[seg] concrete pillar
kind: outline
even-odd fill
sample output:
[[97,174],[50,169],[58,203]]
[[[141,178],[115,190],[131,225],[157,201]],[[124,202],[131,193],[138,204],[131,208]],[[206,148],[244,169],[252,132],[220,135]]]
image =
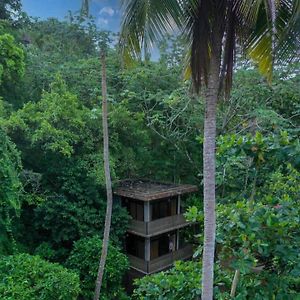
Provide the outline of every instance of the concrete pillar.
[[[150,222],[151,218],[150,213],[150,205],[149,201],[145,202],[144,203],[144,221],[145,223]],[[150,238],[145,238],[145,261],[149,262],[150,260]],[[147,228],[148,224],[145,224]],[[148,231],[147,229],[145,230]]]
[[180,212],[181,200],[181,195],[178,195],[177,202],[177,213],[178,215],[182,212]]
[[150,210],[150,205],[149,201],[145,201],[147,202],[144,202],[144,222],[149,222],[151,221]]
[[145,238],[145,261],[148,261],[149,263],[150,259],[150,238]]
[[177,229],[176,234],[176,250],[179,250],[179,229]]

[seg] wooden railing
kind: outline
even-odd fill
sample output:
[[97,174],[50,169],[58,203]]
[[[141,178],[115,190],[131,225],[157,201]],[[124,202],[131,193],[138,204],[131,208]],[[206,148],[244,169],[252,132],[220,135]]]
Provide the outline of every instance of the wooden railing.
[[127,254],[129,260],[130,266],[146,274],[148,274],[148,265],[147,261],[144,260],[140,258],[136,257],[132,255]]
[[163,218],[148,222],[144,222],[135,220],[131,220],[128,230],[134,233],[144,236],[151,236],[159,234],[175,229],[186,226],[188,223],[182,214],[178,215],[175,215],[168,217]]
[[148,273],[152,273],[160,271],[164,269],[173,265],[174,261],[179,260],[184,260],[192,257],[193,253],[191,244],[184,247],[178,250],[159,257],[152,260],[148,263]]
[[146,274],[154,273],[160,271],[169,267],[173,265],[174,261],[179,260],[184,260],[192,257],[193,252],[192,249],[192,245],[188,245],[178,250],[159,257],[151,260],[148,262],[144,260],[134,256],[130,255],[128,255],[130,264],[130,266]]
[[132,220],[134,219],[132,219],[129,224],[128,230],[133,232],[137,234],[143,235],[147,235],[147,231],[146,224],[148,224],[142,221]]

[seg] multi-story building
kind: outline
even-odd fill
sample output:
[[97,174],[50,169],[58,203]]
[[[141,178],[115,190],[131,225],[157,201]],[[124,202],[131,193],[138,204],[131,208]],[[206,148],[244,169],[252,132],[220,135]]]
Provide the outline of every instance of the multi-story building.
[[190,224],[185,219],[183,215],[182,202],[187,194],[197,191],[197,187],[192,185],[179,185],[169,184],[140,180],[126,180],[121,182],[114,191],[114,195],[120,199],[122,205],[126,207],[132,218],[126,236],[126,250],[130,263],[132,277],[139,277],[144,275],[154,273],[169,268],[175,260],[184,260],[192,257],[192,249],[191,245],[185,243],[181,234],[181,230]]

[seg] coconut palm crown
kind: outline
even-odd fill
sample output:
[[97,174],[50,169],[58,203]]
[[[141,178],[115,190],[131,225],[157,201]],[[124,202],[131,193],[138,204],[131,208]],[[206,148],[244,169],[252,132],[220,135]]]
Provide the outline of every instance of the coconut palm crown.
[[299,45],[300,19],[300,0],[184,0],[165,0],[161,1],[137,0],[121,0],[124,14],[123,13],[120,43],[125,60],[141,58],[141,53],[149,53],[152,47],[163,38],[166,33],[183,34],[187,39],[187,53],[191,76],[197,92],[203,83],[207,83],[208,67],[213,54],[221,39],[220,76],[225,82],[225,89],[230,91],[236,48],[237,44],[251,59],[257,63],[262,74],[271,80],[273,63],[276,58],[279,62],[288,61],[298,56]]

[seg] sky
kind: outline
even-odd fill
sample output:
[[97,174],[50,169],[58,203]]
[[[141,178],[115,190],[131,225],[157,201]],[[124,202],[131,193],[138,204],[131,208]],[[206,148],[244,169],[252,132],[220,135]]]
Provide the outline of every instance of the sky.
[[[77,12],[81,9],[81,0],[22,0],[23,9],[29,16],[38,17],[41,19],[46,19],[50,17],[54,17],[62,20],[68,15],[68,11]],[[120,31],[120,20],[121,16],[120,9],[120,0],[91,0],[90,7],[90,14],[95,18],[97,26],[101,29],[116,32]]]
[[[81,0],[21,0],[23,9],[28,15],[33,17],[37,17],[41,19],[45,19],[53,17],[63,20],[68,16],[68,12],[71,11],[74,13],[80,11],[81,7]],[[120,0],[90,0],[90,13],[95,19],[97,25],[100,30],[108,30],[114,32],[119,32],[120,30],[121,11],[120,10]],[[158,48],[154,47],[151,52],[151,60],[157,61],[159,57],[159,53]]]

